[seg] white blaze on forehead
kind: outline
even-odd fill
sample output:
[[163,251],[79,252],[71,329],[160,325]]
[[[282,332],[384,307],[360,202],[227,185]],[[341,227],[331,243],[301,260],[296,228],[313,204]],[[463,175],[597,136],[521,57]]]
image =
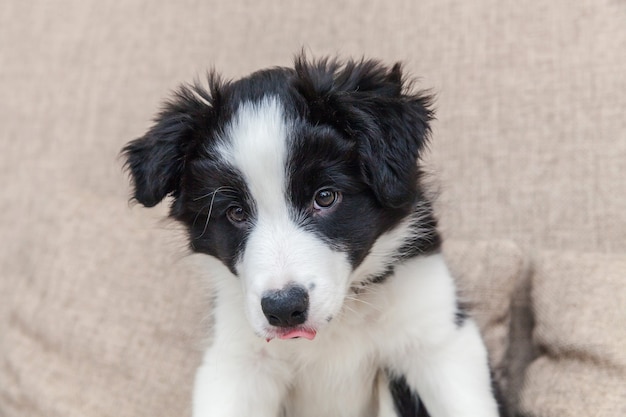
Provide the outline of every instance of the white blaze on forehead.
[[245,250],[235,266],[240,277],[246,301],[246,313],[252,326],[258,334],[276,338],[274,333],[267,333],[269,324],[262,310],[261,299],[268,290],[280,289],[293,283],[309,290],[309,308],[307,324],[315,329],[325,324],[329,318],[337,314],[342,304],[351,268],[347,254],[333,250],[315,234],[300,228],[290,209],[287,183],[289,179],[287,173],[289,137],[293,132],[295,121],[290,120],[277,97],[268,96],[259,101],[242,103],[223,133],[218,150],[224,159],[241,173],[247,189],[257,209],[254,218],[254,224],[247,237]]
[[268,211],[274,214],[286,215],[285,194],[288,123],[281,105],[277,97],[269,96],[258,102],[245,102],[241,104],[225,132],[226,140],[221,150],[229,162],[233,164],[243,175],[247,186],[260,211]]

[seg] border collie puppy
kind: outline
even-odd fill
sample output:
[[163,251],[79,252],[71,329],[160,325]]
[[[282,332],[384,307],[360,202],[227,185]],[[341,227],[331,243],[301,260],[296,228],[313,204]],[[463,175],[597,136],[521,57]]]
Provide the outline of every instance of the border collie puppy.
[[372,417],[376,416],[489,417],[499,415],[492,391],[486,351],[475,323],[458,308],[453,280],[440,252],[440,239],[431,205],[421,183],[422,175],[418,161],[427,143],[432,115],[430,96],[411,91],[398,63],[390,68],[375,60],[344,61],[329,59],[311,61],[299,55],[293,68],[271,68],[230,83],[211,72],[207,89],[197,85],[183,85],[158,115],[153,126],[144,136],[129,143],[122,151],[134,184],[134,198],[148,208],[171,196],[171,217],[187,227],[191,250],[209,255],[210,260],[206,275],[216,283],[214,338],[196,375],[193,403],[193,417]]

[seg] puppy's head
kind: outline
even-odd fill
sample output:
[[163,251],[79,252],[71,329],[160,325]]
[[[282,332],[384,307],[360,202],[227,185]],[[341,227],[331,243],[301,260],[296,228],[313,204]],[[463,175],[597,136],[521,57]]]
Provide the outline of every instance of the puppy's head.
[[243,285],[246,313],[255,332],[265,338],[315,337],[315,332],[338,314],[356,276],[377,276],[389,270],[389,263],[415,236],[387,239],[382,254],[376,245],[402,225],[408,231],[406,219],[411,217],[420,201],[418,157],[426,142],[431,115],[428,96],[408,92],[399,65],[390,68],[371,60],[344,62],[329,60],[310,62],[299,56],[293,69],[277,68],[261,71],[235,82],[223,82],[215,75],[209,76],[209,88],[182,86],[157,117],[154,126],[142,137],[129,143],[123,151],[135,187],[134,198],[144,206],[153,206],[170,194],[172,198],[171,216],[186,225],[192,249],[212,256],[223,262]]

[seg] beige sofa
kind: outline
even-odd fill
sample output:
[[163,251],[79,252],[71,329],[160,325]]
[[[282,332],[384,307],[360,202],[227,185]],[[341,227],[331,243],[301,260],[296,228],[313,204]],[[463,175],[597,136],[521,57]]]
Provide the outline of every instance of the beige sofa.
[[209,332],[210,287],[202,256],[189,256],[178,226],[164,221],[166,206],[148,210],[128,204],[129,188],[117,154],[125,142],[143,134],[160,102],[180,82],[200,77],[213,65],[230,78],[270,65],[287,65],[303,45],[312,55],[335,54],[378,57],[386,61],[404,61],[407,70],[420,77],[417,86],[437,93],[437,114],[428,166],[440,196],[437,205],[446,242],[445,251],[486,337],[496,375],[511,409],[520,416],[626,416],[626,2],[620,0],[490,1],[401,0],[397,1],[182,1],[6,0],[0,3],[0,238],[0,417],[189,416],[193,374]]

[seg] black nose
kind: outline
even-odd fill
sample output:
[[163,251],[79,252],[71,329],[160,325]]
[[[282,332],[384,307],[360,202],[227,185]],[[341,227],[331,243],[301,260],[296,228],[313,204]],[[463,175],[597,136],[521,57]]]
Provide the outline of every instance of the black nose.
[[266,291],[261,300],[261,306],[264,314],[271,325],[281,327],[290,327],[302,324],[306,322],[309,302],[308,292],[303,287],[291,285],[279,290]]

